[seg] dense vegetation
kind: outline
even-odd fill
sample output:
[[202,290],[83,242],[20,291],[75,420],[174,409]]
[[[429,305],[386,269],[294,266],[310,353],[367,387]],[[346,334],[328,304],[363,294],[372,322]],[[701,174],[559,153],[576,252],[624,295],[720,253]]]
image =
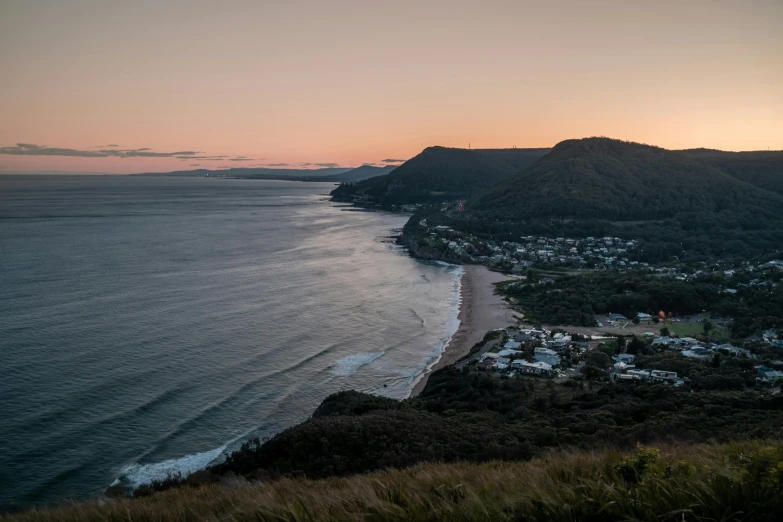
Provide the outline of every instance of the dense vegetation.
[[747,256],[778,249],[783,243],[783,197],[781,193],[783,153],[777,152],[764,156],[744,156],[739,153],[706,154],[689,151],[672,151],[650,146],[602,138],[563,141],[534,164],[490,189],[467,204],[467,212],[451,215],[453,225],[464,232],[510,240],[529,234],[581,237],[610,235],[644,240],[642,260],[656,261],[684,253],[717,254],[735,253]]
[[679,152],[685,155],[704,161],[724,170],[739,180],[750,183],[758,187],[783,195],[783,153],[779,151],[729,152],[707,149],[692,149]]
[[[561,278],[547,283],[530,284],[518,283],[503,287],[505,294],[515,299],[528,318],[543,324],[558,325],[592,326],[596,324],[595,314],[620,313],[631,319],[641,312],[655,315],[660,311],[677,315],[695,314],[707,310],[718,316],[732,318],[731,331],[735,337],[746,337],[770,328],[783,328],[783,294],[777,286],[742,286],[739,280],[728,281],[719,276],[705,275],[693,281],[684,281],[673,278],[635,273],[588,272],[582,275]],[[737,293],[731,294],[721,291],[727,284],[736,285]],[[772,274],[769,279],[780,281],[780,274]]]
[[777,521],[783,508],[783,446],[779,443],[746,442],[724,445],[685,445],[638,448],[627,453],[610,450],[594,453],[560,453],[525,462],[496,462],[484,464],[422,464],[411,468],[316,481],[287,478],[263,483],[248,483],[234,479],[225,484],[173,490],[147,498],[118,500],[107,503],[92,502],[10,516],[3,520],[36,522],[111,521],[183,521],[200,520],[255,521],[404,521],[465,520],[568,522],[579,520],[625,521],[630,520],[657,522],[665,520]]
[[466,199],[496,184],[534,162],[546,153],[549,149],[478,149],[474,150],[437,147],[429,147],[397,168],[389,175],[373,178],[356,184],[343,184],[331,193],[336,201],[353,201],[354,196],[363,197],[366,202],[388,207],[394,205],[425,203]]
[[[697,441],[779,436],[783,415],[783,397],[737,390],[753,378],[753,368],[727,361],[722,363],[691,361],[684,375],[693,377],[693,384],[687,388],[642,384],[604,384],[586,381],[570,381],[566,386],[524,378],[502,379],[483,374],[447,368],[433,374],[421,396],[400,402],[349,392],[330,396],[312,419],[289,429],[265,442],[252,440],[223,463],[209,470],[218,476],[233,473],[252,478],[268,479],[292,474],[315,478],[344,475],[392,467],[406,467],[422,461],[446,462],[530,459],[550,447],[582,449],[608,447],[630,448],[637,443]],[[664,368],[667,359],[652,361]]]

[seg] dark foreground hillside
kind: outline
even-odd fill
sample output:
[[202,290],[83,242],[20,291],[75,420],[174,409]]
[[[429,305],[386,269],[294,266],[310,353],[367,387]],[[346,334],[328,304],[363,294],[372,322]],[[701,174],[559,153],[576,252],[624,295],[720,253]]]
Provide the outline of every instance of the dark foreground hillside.
[[439,147],[430,147],[395,169],[392,173],[353,184],[344,184],[333,191],[332,196],[337,201],[360,201],[387,207],[394,205],[430,203],[463,199],[473,196],[521,170],[537,160],[546,153],[549,149],[478,149],[474,150]]
[[210,471],[215,475],[238,474],[257,479],[275,478],[293,473],[313,478],[359,473],[389,467],[402,467],[425,461],[451,462],[530,459],[550,448],[592,449],[609,447],[632,448],[638,443],[729,441],[748,437],[763,438],[780,436],[783,423],[783,397],[742,390],[756,380],[751,361],[732,360],[715,369],[710,362],[697,362],[687,369],[667,366],[676,362],[664,358],[652,367],[680,372],[694,382],[690,388],[674,388],[668,385],[614,384],[578,381],[561,384],[523,378],[503,379],[480,373],[465,373],[449,367],[432,374],[421,396],[401,402],[353,392],[343,392],[327,398],[312,419],[284,431],[265,442],[252,441]]
[[736,444],[641,447],[631,451],[571,452],[552,454],[527,462],[495,462],[483,464],[424,464],[409,468],[315,481],[293,478],[256,483],[233,479],[217,484],[168,491],[140,499],[125,499],[103,503],[88,503],[9,516],[2,521],[183,521],[206,520],[237,521],[438,521],[628,521],[778,521],[783,510],[783,446],[779,443],[745,442]]

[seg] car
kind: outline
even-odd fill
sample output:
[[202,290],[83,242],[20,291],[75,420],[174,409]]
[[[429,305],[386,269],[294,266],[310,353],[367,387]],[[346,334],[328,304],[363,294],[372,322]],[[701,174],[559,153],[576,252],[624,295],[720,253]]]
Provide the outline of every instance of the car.
[[597,325],[599,327],[603,327],[603,324],[600,322],[598,322]]

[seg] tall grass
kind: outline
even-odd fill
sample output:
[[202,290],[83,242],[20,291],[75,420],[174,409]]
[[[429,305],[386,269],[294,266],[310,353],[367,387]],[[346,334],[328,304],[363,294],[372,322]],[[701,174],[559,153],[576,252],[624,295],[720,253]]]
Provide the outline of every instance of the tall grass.
[[554,454],[527,462],[495,462],[483,464],[422,464],[409,468],[327,480],[282,479],[267,483],[247,483],[235,478],[223,484],[167,491],[146,498],[88,502],[0,517],[3,522],[20,521],[251,521],[303,521],[326,520],[373,521],[423,521],[446,520],[483,521],[597,521],[601,520],[676,521],[783,521],[783,443],[755,442],[720,445],[697,445],[642,448],[629,454],[611,451]]

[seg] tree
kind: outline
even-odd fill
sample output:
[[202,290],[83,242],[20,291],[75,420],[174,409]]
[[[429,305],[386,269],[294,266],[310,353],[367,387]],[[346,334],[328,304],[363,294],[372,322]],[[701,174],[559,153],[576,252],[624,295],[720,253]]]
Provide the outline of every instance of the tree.
[[626,349],[627,353],[635,355],[642,353],[646,350],[647,346],[644,342],[635,336],[633,336],[631,340],[628,344]]
[[715,368],[719,368],[721,363],[721,358],[719,354],[717,352],[713,357],[712,362],[712,366]]
[[632,322],[636,325],[638,325],[640,322],[640,318],[639,320],[638,316],[635,316],[632,320]]
[[670,336],[670,332],[668,328],[668,327],[663,326],[660,330],[660,335],[666,337]]
[[709,321],[705,321],[703,324],[703,330],[706,337],[709,338],[710,334],[710,333],[713,329],[714,325]]
[[587,364],[590,366],[594,366],[602,369],[609,368],[612,362],[612,360],[609,355],[608,355],[602,351],[594,350],[588,355],[587,360]]

